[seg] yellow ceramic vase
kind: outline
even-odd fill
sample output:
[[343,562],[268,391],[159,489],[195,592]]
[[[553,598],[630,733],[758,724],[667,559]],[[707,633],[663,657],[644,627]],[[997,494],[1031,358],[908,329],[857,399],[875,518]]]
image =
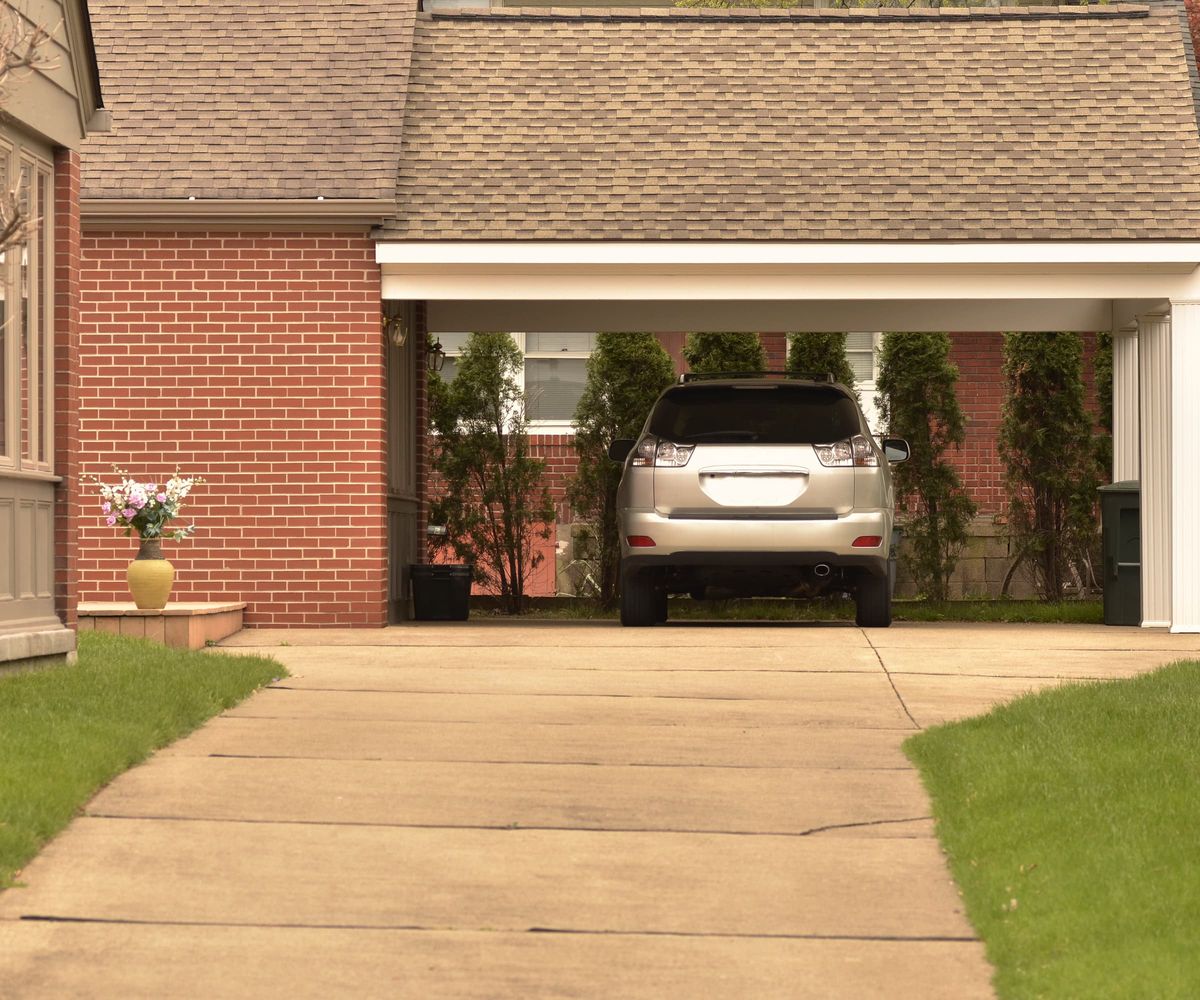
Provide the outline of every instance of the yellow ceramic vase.
[[128,585],[137,608],[143,610],[161,610],[166,606],[173,584],[174,566],[162,556],[160,539],[150,539],[142,539],[137,557],[128,565],[127,576]]

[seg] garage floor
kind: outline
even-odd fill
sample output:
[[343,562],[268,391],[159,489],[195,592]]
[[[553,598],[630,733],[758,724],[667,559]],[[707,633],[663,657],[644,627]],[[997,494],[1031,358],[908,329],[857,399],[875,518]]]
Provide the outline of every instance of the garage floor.
[[626,631],[610,623],[485,622],[368,631],[245,631],[225,644],[276,655],[293,674],[114,782],[24,873],[25,886],[0,895],[0,993],[6,997],[327,997],[344,995],[428,998],[966,998],[990,996],[989,971],[933,837],[928,802],[899,745],[917,728],[972,714],[1028,690],[1067,680],[1127,676],[1200,651],[1200,637],[1084,626],[898,625],[887,631],[804,624],[675,625]]

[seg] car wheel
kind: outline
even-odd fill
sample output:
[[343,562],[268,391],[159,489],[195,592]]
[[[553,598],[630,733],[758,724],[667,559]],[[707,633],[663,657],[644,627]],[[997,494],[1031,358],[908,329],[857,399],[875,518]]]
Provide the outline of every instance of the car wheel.
[[623,577],[620,598],[620,621],[623,626],[643,627],[655,624],[657,609],[657,590],[651,577],[645,574],[630,573]]
[[667,622],[668,617],[668,594],[666,590],[655,590],[655,621],[659,623]]
[[864,572],[860,577],[856,594],[856,623],[859,627],[870,628],[885,628],[890,626],[892,618],[891,611],[891,596],[888,576],[878,576]]

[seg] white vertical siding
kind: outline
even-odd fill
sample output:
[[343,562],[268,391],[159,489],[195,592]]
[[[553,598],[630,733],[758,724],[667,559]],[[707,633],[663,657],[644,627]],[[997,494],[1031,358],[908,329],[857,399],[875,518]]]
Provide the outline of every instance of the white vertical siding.
[[1113,481],[1136,480],[1139,475],[1139,446],[1138,341],[1136,329],[1113,332]]
[[1172,383],[1171,402],[1171,422],[1174,429],[1171,447],[1171,632],[1200,632],[1200,454],[1196,448],[1197,432],[1200,427],[1200,301],[1181,301],[1172,303],[1171,368]]
[[1171,461],[1172,378],[1171,324],[1169,315],[1152,314],[1138,318],[1138,350],[1139,372],[1142,577],[1142,623],[1144,627],[1165,627],[1171,624]]

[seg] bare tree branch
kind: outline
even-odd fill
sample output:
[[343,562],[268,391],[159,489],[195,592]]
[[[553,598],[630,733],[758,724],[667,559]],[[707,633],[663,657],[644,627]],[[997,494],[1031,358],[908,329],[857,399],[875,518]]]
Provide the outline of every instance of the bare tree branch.
[[[0,6],[0,107],[7,103],[13,83],[35,71],[44,71],[55,68],[56,62],[45,49],[57,28],[52,29],[29,22],[9,2]],[[27,242],[40,220],[30,215],[28,193],[22,190],[22,178],[19,172],[4,191],[0,191],[0,253]]]

